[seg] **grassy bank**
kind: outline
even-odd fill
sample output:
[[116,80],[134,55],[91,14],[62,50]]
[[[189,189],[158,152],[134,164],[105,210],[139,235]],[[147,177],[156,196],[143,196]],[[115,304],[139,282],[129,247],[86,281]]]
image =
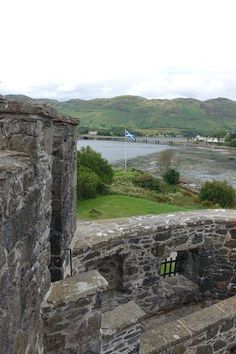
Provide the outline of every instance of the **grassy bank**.
[[108,195],[104,196],[98,196],[97,198],[80,201],[78,202],[77,213],[78,217],[82,219],[105,219],[122,217],[126,217],[138,215],[156,214],[169,213],[180,211],[187,211],[191,210],[196,209],[196,206],[179,206],[173,205],[166,203],[156,202],[146,199],[127,196],[121,195]]
[[120,169],[114,169],[114,176],[112,184],[110,185],[106,195],[100,195],[92,199],[85,199],[78,202],[77,214],[80,219],[104,219],[124,217],[139,215],[171,213],[181,211],[186,211],[205,208],[197,201],[196,195],[177,186],[173,186],[163,182],[159,179],[155,179],[156,184],[154,189],[141,186],[137,181],[139,178],[145,176],[137,170],[129,170],[126,172]]
[[147,188],[143,188],[138,185],[134,182],[139,174],[138,170],[129,170],[126,172],[120,169],[114,169],[114,180],[109,189],[110,194],[116,194],[142,198],[157,202],[165,203],[183,207],[197,208],[198,209],[204,206],[200,206],[199,202],[195,194],[185,189],[178,186],[173,186],[163,183],[159,178],[160,184],[160,190],[158,191]]

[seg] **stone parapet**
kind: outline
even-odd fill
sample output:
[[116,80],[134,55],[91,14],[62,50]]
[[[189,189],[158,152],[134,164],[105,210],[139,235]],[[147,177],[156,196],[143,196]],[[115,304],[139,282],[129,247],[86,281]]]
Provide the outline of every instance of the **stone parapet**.
[[[209,209],[211,210],[206,210],[187,212],[179,212],[172,214],[150,215],[116,219],[104,221],[90,221],[78,222],[77,232],[75,233],[74,240],[74,250],[73,252],[75,255],[85,251],[87,246],[88,249],[99,249],[115,241],[124,240],[137,235],[148,235],[154,232],[169,231],[170,236],[173,229],[173,233],[175,233],[179,230],[183,230],[192,226],[196,227],[202,225],[203,228],[204,225],[227,223],[231,223],[236,225],[236,211],[223,209]],[[166,234],[165,239],[169,238]]]
[[185,354],[196,354],[233,353],[236,348],[236,296],[234,296],[197,312],[195,312],[179,320],[173,321],[158,328],[152,330],[142,336],[140,354],[174,354],[178,353]]
[[45,352],[48,354],[56,354],[75,353],[79,354],[92,353],[100,353],[101,341],[101,313],[100,309],[101,305],[101,294],[107,287],[107,282],[97,271],[92,271],[60,281],[54,282],[42,306],[42,314],[44,322],[45,344]]
[[[86,222],[78,224],[74,240],[73,259],[74,274],[96,269],[110,282],[113,290],[115,285],[118,291],[122,291],[127,300],[133,300],[142,307],[145,312],[154,313],[166,308],[167,304],[170,303],[161,274],[161,263],[163,259],[169,257],[172,252],[177,252],[177,257],[183,257],[183,274],[198,285],[201,285],[201,279],[207,279],[207,285],[212,285],[207,290],[205,295],[222,298],[236,294],[235,262],[236,258],[235,249],[236,217],[236,211],[219,209],[202,211],[170,214],[155,216],[124,218],[117,221],[113,220],[105,223],[95,222]],[[176,306],[186,299],[179,293],[176,297]],[[112,279],[120,279],[117,283]],[[206,292],[202,291],[204,296]]]

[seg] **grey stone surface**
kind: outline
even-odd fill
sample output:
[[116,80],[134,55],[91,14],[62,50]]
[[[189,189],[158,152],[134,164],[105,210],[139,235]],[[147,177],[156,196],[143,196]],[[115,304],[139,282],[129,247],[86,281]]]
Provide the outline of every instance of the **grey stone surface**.
[[230,317],[232,316],[233,318],[236,314],[236,295],[218,303],[217,306],[217,307]]
[[205,327],[215,324],[225,318],[229,317],[225,314],[215,306],[211,306],[209,307],[204,309],[200,311],[194,312],[194,316],[191,314],[182,319],[182,323],[192,332],[198,332],[202,331]]
[[69,265],[69,254],[68,249],[75,231],[76,225],[76,155],[77,151],[76,142],[76,130],[74,125],[59,121],[54,123],[53,147],[52,152],[53,161],[52,170],[52,212],[50,238],[51,252],[50,272],[51,270],[52,281],[63,279],[68,272],[68,271],[65,272],[66,267],[70,268]]
[[145,315],[145,314],[141,309],[134,301],[131,301],[123,305],[117,306],[113,311],[109,311],[103,314],[102,317],[102,321],[101,326],[103,337],[108,337],[113,335],[119,331],[123,330],[130,327],[140,321]]
[[52,288],[47,297],[42,304],[42,308],[51,308],[55,306],[64,305],[74,302],[79,299],[85,298],[90,295],[93,295],[106,289],[108,285],[107,281],[96,271],[88,272],[64,279],[64,280],[53,283]]
[[45,336],[45,353],[50,354],[79,353],[100,353],[101,347],[101,313],[100,309],[101,303],[99,293],[103,291],[108,285],[104,278],[97,271],[92,271],[80,275],[68,278],[64,280],[52,283],[52,288],[46,297],[42,306]]
[[114,310],[106,312],[102,314],[102,318],[101,327],[102,335],[101,354],[116,353],[123,353],[127,354],[132,353],[139,353],[140,344],[141,326],[141,319],[146,315],[135,302],[131,301],[127,303],[119,306],[114,309]]
[[[217,303],[198,311],[196,311],[182,318],[176,318],[175,320],[173,315],[164,322],[163,318],[158,327],[158,322],[156,321],[156,326],[146,326],[145,331],[141,338],[140,354],[169,354],[180,353],[184,354],[209,353],[229,353],[229,351],[236,341],[236,307],[234,307],[236,296],[233,297]],[[222,306],[226,309],[227,303],[230,310],[230,315],[219,310]]]
[[[169,215],[151,216],[126,218],[104,222],[86,222],[78,223],[73,243],[73,258],[74,274],[94,269],[99,270],[108,281],[113,284],[112,289],[116,286],[118,291],[122,291],[126,300],[133,300],[142,307],[145,312],[154,313],[184,303],[208,296],[224,298],[236,294],[235,259],[235,250],[232,243],[236,222],[236,212],[228,210],[208,210],[199,212],[178,213]],[[163,259],[170,256],[171,252],[178,252],[177,257],[184,257],[183,266],[183,275],[199,287],[190,286],[189,291],[173,284],[167,284],[160,273],[160,266]],[[120,279],[119,284],[115,284],[112,279]],[[103,266],[110,258],[109,265]]]
[[190,331],[177,321],[174,321],[160,327],[152,330],[147,333],[142,339],[141,344],[140,353],[144,354],[151,353],[159,353],[167,347],[176,344],[185,340],[190,336]]
[[[50,286],[50,274],[48,268],[50,260],[50,245],[49,241],[51,224],[53,177],[53,145],[56,125],[67,127],[69,125],[71,130],[76,130],[75,120],[63,117],[47,106],[34,106],[17,102],[10,102],[0,99],[0,230],[0,354],[25,353],[42,354],[44,350],[43,337],[43,324],[40,314],[41,303]],[[65,222],[71,222],[71,230],[75,227],[69,216]],[[67,209],[72,208],[73,202],[67,205]],[[63,144],[67,144],[67,136]]]

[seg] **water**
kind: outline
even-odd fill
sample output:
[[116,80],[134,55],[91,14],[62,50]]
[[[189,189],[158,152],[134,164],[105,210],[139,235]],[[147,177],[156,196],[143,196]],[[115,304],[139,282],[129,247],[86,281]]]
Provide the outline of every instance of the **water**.
[[[188,145],[181,145],[177,147],[174,147],[177,156],[179,156],[181,160],[181,164],[178,169],[181,175],[181,179],[190,184],[198,186],[207,180],[225,180],[227,181],[236,188],[236,149],[232,148],[214,148],[200,147],[196,145],[192,146]],[[158,154],[162,151],[171,148],[167,145],[148,144],[136,143],[127,143],[127,151],[128,167],[133,167],[145,170],[155,174],[158,170],[157,162]],[[104,158],[105,158],[114,165],[124,166],[124,143],[112,141],[80,140],[82,141],[78,141],[78,148],[89,145],[95,150],[101,153]]]
[[[103,157],[107,159],[111,163],[117,163],[119,162],[123,164],[125,163],[120,161],[124,160],[125,152],[125,146],[124,142],[114,141],[80,140],[77,143],[77,148],[79,149],[88,145],[93,149],[101,153]],[[143,156],[161,152],[167,148],[167,145],[149,144],[137,143],[127,142],[126,145],[127,159],[131,159],[139,156]]]

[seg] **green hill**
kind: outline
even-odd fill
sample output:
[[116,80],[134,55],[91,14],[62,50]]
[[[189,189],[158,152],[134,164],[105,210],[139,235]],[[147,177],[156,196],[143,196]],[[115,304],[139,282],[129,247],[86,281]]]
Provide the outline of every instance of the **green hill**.
[[110,129],[115,126],[124,127],[131,129],[150,129],[158,131],[195,131],[201,133],[211,133],[223,130],[229,131],[236,130],[236,102],[225,98],[220,98],[203,101],[187,98],[180,98],[171,100],[163,99],[147,99],[142,97],[132,96],[122,96],[106,99],[96,99],[88,100],[74,99],[63,102],[54,100],[40,99],[35,100],[31,99],[26,96],[19,96],[9,95],[5,97],[12,99],[18,99],[46,103],[52,105],[60,112],[64,114],[80,118],[80,126],[95,129],[101,128]]

